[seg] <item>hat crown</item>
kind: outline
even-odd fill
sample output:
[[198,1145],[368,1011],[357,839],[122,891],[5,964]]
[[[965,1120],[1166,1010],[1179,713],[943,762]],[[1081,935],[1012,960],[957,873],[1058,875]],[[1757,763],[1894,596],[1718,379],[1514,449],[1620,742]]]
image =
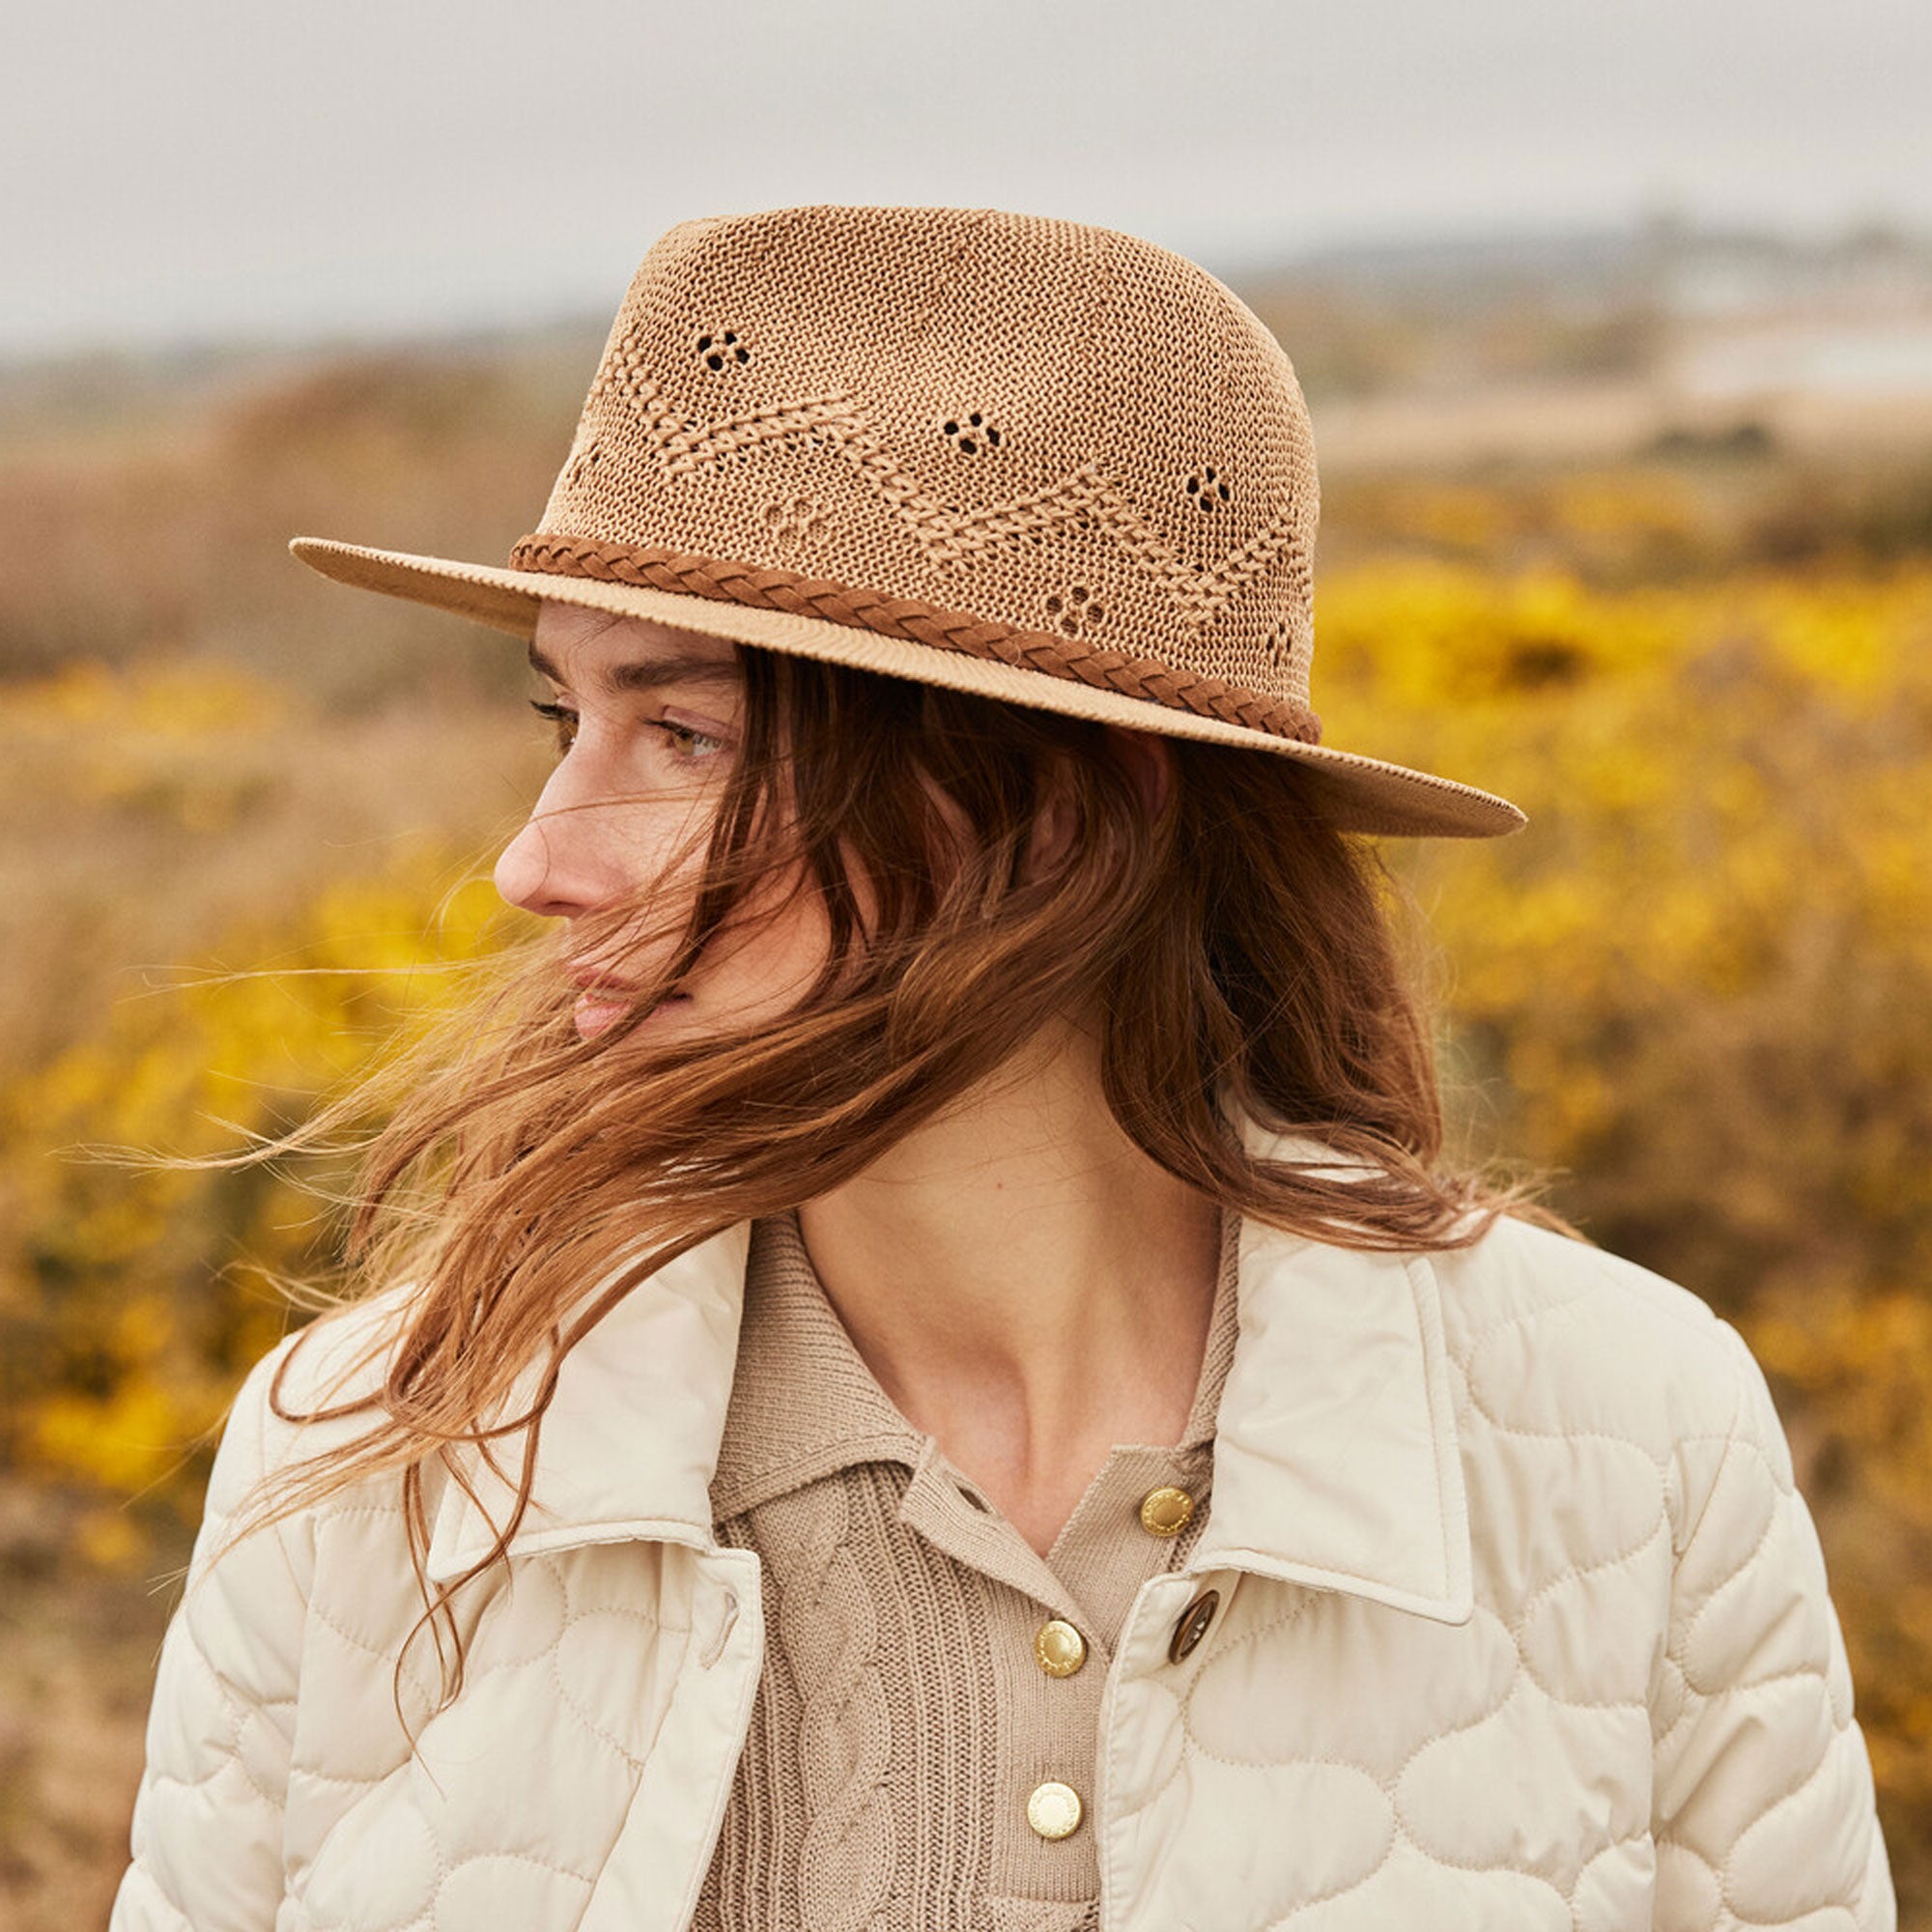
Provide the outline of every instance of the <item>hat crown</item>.
[[1305,715],[1312,643],[1312,563],[1320,505],[1311,429],[1291,361],[1266,328],[1221,282],[1183,257],[1109,229],[989,210],[811,206],[680,223],[649,250],[616,318],[536,537],[751,567],[971,616],[1022,636],[1152,666],[1154,695],[1187,705],[1191,679]]

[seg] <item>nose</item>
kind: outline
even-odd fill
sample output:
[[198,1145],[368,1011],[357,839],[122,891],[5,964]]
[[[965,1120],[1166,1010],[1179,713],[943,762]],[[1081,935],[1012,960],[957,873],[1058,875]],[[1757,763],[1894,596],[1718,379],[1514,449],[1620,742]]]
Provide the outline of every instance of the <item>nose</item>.
[[555,769],[526,823],[500,853],[493,877],[499,895],[508,903],[540,916],[572,918],[607,902],[622,888],[597,837],[598,813],[589,800],[574,797],[567,760]]

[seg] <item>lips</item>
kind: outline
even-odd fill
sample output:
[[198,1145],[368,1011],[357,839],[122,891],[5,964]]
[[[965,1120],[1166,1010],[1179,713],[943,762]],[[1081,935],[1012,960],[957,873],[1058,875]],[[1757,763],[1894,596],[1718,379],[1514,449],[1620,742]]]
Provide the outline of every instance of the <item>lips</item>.
[[[590,1039],[605,1031],[635,1007],[638,982],[593,967],[578,966],[567,969],[567,977],[582,989],[573,1010],[574,1025],[581,1037]],[[654,1008],[652,1016],[671,1007],[688,1004],[690,995],[674,992]]]
[[607,971],[586,965],[575,965],[567,968],[567,977],[583,991],[621,995],[636,993],[636,982]]

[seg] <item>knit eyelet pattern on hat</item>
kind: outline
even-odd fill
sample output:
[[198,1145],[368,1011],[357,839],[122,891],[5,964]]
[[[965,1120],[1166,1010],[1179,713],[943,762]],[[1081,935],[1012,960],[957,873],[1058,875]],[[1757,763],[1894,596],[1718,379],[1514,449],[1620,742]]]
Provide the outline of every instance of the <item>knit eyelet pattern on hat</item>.
[[1125,693],[1311,744],[1320,734],[1308,698],[1318,489],[1311,428],[1290,359],[1260,321],[1218,280],[1182,257],[1116,231],[1000,211],[818,206],[688,222],[666,234],[642,262],[611,332],[577,434],[537,529],[511,553],[514,569],[608,580],[794,611]]

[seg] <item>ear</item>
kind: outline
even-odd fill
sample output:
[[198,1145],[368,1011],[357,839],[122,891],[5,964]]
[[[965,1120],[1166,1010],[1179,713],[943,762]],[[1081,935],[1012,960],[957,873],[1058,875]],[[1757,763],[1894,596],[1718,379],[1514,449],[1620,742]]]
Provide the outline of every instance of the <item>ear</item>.
[[[1115,757],[1140,795],[1150,819],[1157,818],[1166,808],[1176,783],[1176,761],[1170,742],[1162,736],[1112,725],[1102,726],[1109,754]],[[1057,861],[1073,835],[1072,810],[1063,786],[1050,785],[1034,831],[1030,851],[1035,863]]]
[[1102,726],[1109,748],[1139,789],[1150,818],[1156,820],[1167,808],[1176,783],[1176,760],[1172,742],[1163,735],[1109,724]]

